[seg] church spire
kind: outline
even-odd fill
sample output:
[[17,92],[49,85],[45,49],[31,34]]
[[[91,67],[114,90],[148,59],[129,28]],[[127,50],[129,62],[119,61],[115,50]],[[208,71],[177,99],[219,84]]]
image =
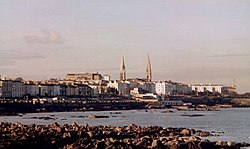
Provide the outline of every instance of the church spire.
[[148,55],[147,63],[146,70],[146,77],[147,81],[151,82],[152,78],[152,73],[150,60],[149,53]]
[[126,72],[125,68],[124,57],[122,56],[120,70],[120,79],[121,81],[125,81],[126,79]]

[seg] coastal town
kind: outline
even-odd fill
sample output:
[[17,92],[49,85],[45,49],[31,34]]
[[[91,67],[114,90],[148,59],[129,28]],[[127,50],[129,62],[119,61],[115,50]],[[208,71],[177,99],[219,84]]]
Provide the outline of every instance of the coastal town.
[[[109,110],[116,109],[119,103],[121,104],[119,108],[128,109],[144,108],[148,107],[153,108],[159,108],[176,106],[185,107],[189,107],[193,105],[200,106],[217,106],[221,107],[244,106],[249,106],[248,99],[248,94],[240,95],[236,93],[236,84],[234,81],[231,86],[225,86],[221,84],[197,84],[193,85],[170,81],[153,81],[151,64],[149,55],[148,54],[145,72],[145,78],[126,78],[126,69],[123,55],[120,64],[120,80],[112,80],[111,76],[98,73],[71,73],[66,75],[62,80],[53,78],[41,81],[33,80],[25,80],[21,78],[15,78],[1,77],[0,83],[1,111],[4,112],[10,113],[15,111],[16,108],[20,110],[15,112],[25,112],[23,111],[29,108],[23,108],[23,106],[18,106],[14,108],[6,106],[6,104],[13,105],[17,103],[27,105],[32,104],[33,110],[29,111],[30,112],[45,111],[41,109],[48,109],[47,106],[52,107],[55,111],[59,110],[53,105],[60,104],[71,103],[72,107],[68,105],[64,106],[64,110],[59,106],[61,111],[76,109],[79,110],[85,109],[90,110]],[[37,105],[43,105],[41,108],[34,106]],[[89,108],[88,105],[92,105]]]
[[123,1],[111,0],[107,1],[57,0],[0,0],[0,149],[143,149],[245,149],[250,148],[250,71],[249,67],[250,61],[250,32],[249,27],[250,1],[242,0],[235,1],[231,0],[214,1],[208,0],[199,1],[195,0],[186,1],[156,0],[127,0]]
[[150,57],[148,56],[146,68],[145,78],[126,78],[126,72],[124,59],[123,56],[121,60],[120,71],[120,80],[112,80],[110,75],[103,75],[97,72],[95,73],[71,73],[66,75],[64,79],[60,80],[55,78],[50,79],[41,81],[33,80],[25,80],[20,77],[16,78],[1,77],[0,82],[0,95],[1,99],[30,99],[51,98],[56,99],[56,97],[81,98],[89,98],[93,97],[111,98],[126,97],[126,98],[144,101],[158,101],[159,99],[166,100],[171,96],[198,96],[207,95],[224,97],[227,96],[237,96],[236,87],[236,83],[232,81],[232,86],[225,86],[221,84],[197,84],[193,85],[189,84],[185,84],[168,80],[170,81],[152,81],[152,71],[150,61]]

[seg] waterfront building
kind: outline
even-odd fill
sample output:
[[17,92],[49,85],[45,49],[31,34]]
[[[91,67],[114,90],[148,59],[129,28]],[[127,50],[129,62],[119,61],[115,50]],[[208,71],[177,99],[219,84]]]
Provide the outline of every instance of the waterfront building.
[[123,55],[121,59],[120,72],[120,81],[125,81],[126,79],[126,74],[125,65],[124,58]]
[[48,95],[48,84],[39,84],[39,96],[43,96],[47,97]]
[[161,95],[171,95],[175,93],[176,89],[176,85],[171,82],[170,82],[164,81],[166,82],[156,82],[155,86],[155,90],[156,94]]
[[152,94],[156,93],[155,88],[155,83],[149,82],[142,82],[138,84],[138,87],[143,89],[144,90],[148,93],[154,93]]
[[60,94],[60,86],[55,84],[47,84],[47,89],[48,93],[47,91],[47,96],[51,97],[54,96],[59,96]]
[[152,73],[150,59],[149,55],[148,53],[148,57],[146,69],[146,80],[149,82],[151,82],[152,78]]
[[186,94],[184,95],[191,94],[192,93],[192,89],[190,85],[188,85],[180,83],[176,83],[176,93],[179,94]]
[[77,84],[78,91],[78,95],[81,96],[89,96],[93,95],[92,92],[93,94],[93,90],[89,85],[83,84],[79,84],[78,86]]
[[223,93],[222,92],[223,85],[217,84],[195,84],[197,85],[193,85],[191,86],[192,90],[192,91],[199,92],[206,92],[217,93],[215,92],[219,93]]
[[0,81],[1,95],[4,98],[22,98],[24,94],[24,88],[23,83],[21,78],[14,79],[10,79],[4,78],[6,79],[1,79]]
[[66,85],[65,89],[64,86],[60,86],[63,88],[61,88],[61,92],[65,90],[66,90],[66,92],[65,96],[78,96],[79,94],[79,88],[77,86],[73,85]]
[[108,82],[107,87],[109,87],[114,88],[118,90],[119,94],[124,95],[128,95],[130,91],[130,87],[128,82],[124,81],[109,81],[109,84]]
[[148,93],[155,93],[155,83],[153,82],[148,82],[147,79],[135,78],[129,78],[131,79],[127,79],[128,84],[129,82],[130,90],[133,90],[135,88],[140,88],[144,90]]
[[12,80],[1,80],[1,84],[0,82],[2,90],[2,97],[5,98],[12,98],[12,92],[13,88],[12,90],[13,84]]
[[233,81],[232,86],[223,86],[222,91],[223,94],[226,95],[233,95],[237,94],[236,87],[236,83],[237,82]]
[[66,95],[67,91],[66,92],[68,85],[64,84],[60,84],[60,96],[66,96],[67,94]]
[[27,95],[34,97],[38,95],[39,95],[39,86],[37,84],[31,83],[29,84],[25,83],[24,86],[24,94]]

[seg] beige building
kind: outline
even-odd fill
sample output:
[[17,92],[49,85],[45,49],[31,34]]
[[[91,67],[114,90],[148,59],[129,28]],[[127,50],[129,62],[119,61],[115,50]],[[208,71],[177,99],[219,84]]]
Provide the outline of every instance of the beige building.
[[102,79],[102,75],[98,73],[80,73],[78,74],[67,74],[65,78],[65,80],[73,81],[78,80],[82,80],[82,81],[86,80],[87,81],[96,80],[100,80]]

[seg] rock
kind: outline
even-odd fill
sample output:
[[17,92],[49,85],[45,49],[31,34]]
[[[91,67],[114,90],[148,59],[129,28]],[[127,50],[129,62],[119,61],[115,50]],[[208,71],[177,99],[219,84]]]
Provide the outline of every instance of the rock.
[[212,142],[206,141],[202,141],[198,143],[198,146],[203,149],[209,149],[214,148],[214,144]]
[[59,127],[60,125],[56,122],[55,122],[50,126],[55,127]]
[[188,129],[184,129],[179,133],[185,136],[190,136],[191,135],[191,131]]
[[201,139],[198,137],[194,136],[190,136],[188,140],[190,142],[196,141],[200,141]]
[[237,143],[228,141],[227,144],[229,147],[235,147],[237,145],[235,144]]
[[92,131],[90,131],[86,133],[88,134],[91,139],[94,135]]
[[78,125],[75,121],[70,125],[74,126],[78,126]]
[[64,132],[63,134],[63,138],[65,138],[69,137],[70,138],[71,137],[71,133],[69,132]]
[[151,143],[151,148],[158,148],[162,146],[162,142],[159,140],[153,140],[152,145]]
[[151,126],[141,127],[134,124],[122,127],[106,126],[94,126],[82,125],[78,126],[75,122],[70,125],[66,124],[60,125],[57,122],[47,126],[37,125],[23,125],[20,123],[14,124],[2,122],[0,128],[0,144],[1,148],[74,148],[155,148],[174,148],[201,149],[218,148],[238,148],[250,145],[247,143],[236,143],[228,141],[220,141],[210,142],[208,139],[202,140],[198,137],[191,135],[195,133],[198,135],[203,136],[212,135],[208,132],[205,132],[182,128],[164,128],[157,126]]
[[212,134],[208,132],[200,131],[202,132],[198,132],[197,135],[203,137],[213,136],[212,135]]
[[95,147],[97,148],[95,149],[104,149],[106,147],[105,142],[101,141],[97,142],[97,143]]

